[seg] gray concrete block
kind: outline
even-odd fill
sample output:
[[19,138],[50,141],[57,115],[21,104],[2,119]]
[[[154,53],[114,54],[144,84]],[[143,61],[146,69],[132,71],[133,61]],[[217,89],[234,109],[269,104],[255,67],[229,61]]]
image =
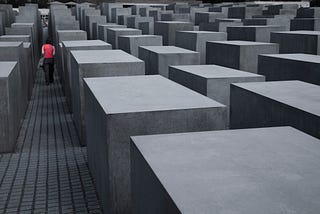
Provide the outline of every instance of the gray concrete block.
[[199,26],[199,30],[204,31],[208,31],[223,32],[227,32],[227,27],[234,26],[243,26],[243,24],[241,20],[239,19],[220,19],[222,20],[216,19],[216,21],[215,22],[205,23],[200,23]]
[[169,79],[174,81],[197,92],[206,96],[225,105],[226,105],[228,114],[229,116],[229,110],[230,90],[230,86],[232,83],[247,82],[258,82],[266,80],[264,76],[242,71],[215,65],[190,65],[186,66],[169,66]]
[[271,32],[283,31],[286,30],[286,26],[272,25],[258,25],[254,26],[237,26],[227,27],[228,40],[240,40],[247,41],[266,42],[270,42],[270,36]]
[[154,18],[152,17],[144,17],[138,16],[140,17],[128,17],[127,20],[127,25],[129,28],[133,28],[140,29],[139,26],[140,23],[146,23],[146,25],[147,29],[144,30],[144,34],[154,34]]
[[0,42],[0,61],[13,61],[18,62],[18,69],[20,77],[20,82],[18,81],[17,87],[21,92],[19,99],[20,99],[19,108],[19,118],[21,118],[21,122],[24,115],[27,109],[28,101],[28,71],[26,65],[22,62],[24,62],[23,53],[24,55],[23,43],[21,42]]
[[291,17],[287,16],[279,16],[275,18],[258,18],[244,19],[243,21],[244,25],[248,26],[263,25],[278,25],[283,26],[285,27],[285,31],[289,31],[290,29],[290,27]]
[[174,65],[195,65],[200,64],[200,53],[181,48],[173,46],[140,46],[139,49],[139,58],[145,61],[146,70],[146,74],[150,75],[155,74],[159,74],[165,77],[169,78],[169,66]]
[[30,35],[4,35],[0,36],[0,41],[14,41],[12,42],[16,41],[27,42],[31,42],[31,38]]
[[246,18],[252,18],[252,16],[257,15],[262,15],[262,7],[260,6],[255,6],[251,7],[247,6],[238,6],[234,7],[230,7],[228,10],[228,17],[231,18],[245,19]]
[[291,21],[291,25],[290,30],[294,31],[301,30],[318,31],[320,31],[320,18],[297,18],[292,20]]
[[107,41],[112,45],[113,49],[118,49],[119,47],[119,45],[118,40],[119,36],[130,35],[140,35],[142,34],[141,30],[130,28],[108,28],[107,31]]
[[64,41],[81,40],[86,40],[87,38],[87,33],[85,31],[81,30],[58,30],[57,32],[58,38],[58,42],[60,43]]
[[108,41],[107,38],[107,29],[110,28],[126,28],[126,26],[124,25],[118,25],[114,23],[108,23],[106,24],[98,25],[98,39],[99,39],[106,42]]
[[119,24],[118,20],[118,16],[123,15],[132,15],[132,13],[131,8],[112,8],[111,11],[111,22]]
[[111,45],[100,40],[82,40],[80,41],[63,41],[63,51],[64,59],[63,63],[64,71],[62,77],[60,77],[64,80],[62,82],[64,83],[63,88],[69,105],[69,109],[72,113],[72,100],[71,91],[72,87],[71,76],[71,61],[70,52],[73,50],[111,50],[112,46]]
[[140,17],[140,15],[119,15],[118,18],[118,22],[116,22],[120,25],[126,25],[127,27],[128,19],[128,18],[133,17]]
[[209,41],[223,41],[227,40],[227,34],[223,32],[198,31],[180,31],[176,32],[176,41],[175,46],[195,51],[200,53],[200,63],[205,65],[206,61],[206,42]]
[[1,102],[0,109],[0,153],[14,152],[17,138],[19,133],[20,127],[22,123],[22,115],[20,111],[23,104],[21,99],[22,95],[21,86],[21,77],[19,71],[19,67],[17,62],[0,62],[0,98]]
[[280,44],[280,50],[279,48],[280,53],[302,53],[319,55],[320,53],[320,31],[285,31],[281,32],[272,32],[271,35],[271,42]]
[[88,38],[90,39],[94,39],[93,36],[93,31],[97,31],[98,30],[93,28],[93,23],[101,24],[105,24],[107,23],[106,20],[106,16],[94,15],[89,15],[91,16],[86,16],[86,24],[87,28],[86,30],[88,34]]
[[316,7],[306,8],[302,7],[297,10],[297,18],[320,18],[320,7]]
[[320,85],[320,55],[300,54],[267,54],[265,55],[259,55],[258,62],[258,73],[266,76],[266,80],[270,81],[291,80],[299,80],[310,83]]
[[237,128],[266,127],[275,126],[291,126],[320,139],[320,104],[319,100],[320,86],[298,81],[276,81],[274,82],[244,83],[232,84],[231,88],[230,109],[230,128]]
[[216,22],[214,21],[218,18],[227,18],[227,15],[223,13],[219,12],[198,12],[196,13],[195,14],[195,25],[199,25],[201,23],[205,23]]
[[277,213],[285,214],[287,210],[298,213],[303,210],[309,213],[316,213],[320,210],[319,202],[319,184],[318,180],[320,167],[318,153],[320,149],[319,140],[290,127],[274,127],[270,128],[248,129],[219,131],[143,136],[133,137],[130,144],[131,160],[131,180],[133,203],[133,214],[146,213],[169,213],[173,214],[182,213],[256,213],[264,214]]
[[157,35],[161,35],[163,38],[164,45],[175,45],[175,40],[176,32],[179,31],[192,31],[194,26],[193,23],[189,22],[169,21],[158,21],[160,22],[155,22],[154,30],[154,34]]
[[162,38],[161,36],[153,35],[129,35],[125,36],[121,36],[118,38],[119,44],[119,49],[120,49],[136,57],[138,57],[138,53],[140,45],[141,46],[161,46],[163,43]]
[[212,42],[207,42],[206,50],[207,54],[207,61],[206,59],[207,64],[214,64],[236,69],[237,69],[254,73],[257,73],[258,61],[258,54],[275,54],[279,53],[279,45],[271,43],[252,42],[244,41],[214,41]]
[[123,4],[119,3],[102,3],[105,4],[105,9],[102,10],[106,12],[103,13],[103,15],[106,15],[108,19],[107,20],[108,22],[112,22],[112,14],[111,12],[112,8],[123,8]]
[[120,76],[139,75],[145,75],[144,63],[143,61],[126,53],[121,50],[88,50],[80,51],[71,51],[71,74],[72,88],[71,93],[73,109],[73,117],[75,124],[77,130],[81,140],[81,144],[84,145],[86,144],[86,137],[84,117],[85,112],[84,107],[85,102],[83,84],[83,78],[92,77]]
[[138,30],[139,28],[142,32],[142,34],[147,35],[153,35],[154,33],[154,22],[139,22],[138,25]]
[[90,169],[96,181],[97,189],[105,212],[110,213],[131,213],[130,154],[130,136],[139,135],[182,132],[211,130],[222,129],[226,127],[225,122],[226,111],[225,106],[169,80],[157,75],[158,76],[139,76],[123,77],[101,78],[85,78],[85,83],[87,136],[88,142],[88,160]]

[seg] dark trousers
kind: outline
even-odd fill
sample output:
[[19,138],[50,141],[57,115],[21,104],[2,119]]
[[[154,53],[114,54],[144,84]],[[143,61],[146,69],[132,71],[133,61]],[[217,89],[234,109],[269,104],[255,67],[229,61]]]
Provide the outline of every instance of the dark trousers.
[[45,79],[46,83],[52,83],[53,81],[54,64],[54,62],[53,58],[48,58],[44,59],[44,65]]

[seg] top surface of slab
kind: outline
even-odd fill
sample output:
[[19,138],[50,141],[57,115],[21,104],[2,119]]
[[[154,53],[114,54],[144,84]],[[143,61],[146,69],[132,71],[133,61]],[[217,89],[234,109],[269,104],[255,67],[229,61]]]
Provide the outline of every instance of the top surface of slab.
[[15,66],[16,66],[17,62],[6,62],[2,61],[4,62],[0,62],[0,78],[7,77],[8,77],[11,72]]
[[172,67],[198,76],[206,78],[230,78],[235,77],[233,78],[240,77],[261,77],[263,76],[257,74],[251,73],[225,67],[214,65],[186,65],[184,66],[170,66]]
[[57,30],[57,33],[83,33],[86,31],[80,30]]
[[137,62],[143,62],[143,61],[121,50],[79,50],[75,51],[71,51],[72,54],[76,60],[78,64],[84,64],[103,63],[116,63]]
[[241,28],[239,29],[244,28],[268,28],[283,27],[280,25],[249,25],[247,26],[230,26],[230,28]]
[[141,48],[146,49],[153,52],[161,54],[171,54],[188,53],[198,53],[193,51],[181,48],[174,46],[140,46]]
[[315,85],[307,83],[300,81],[275,81],[273,82],[240,83],[234,84],[244,89],[260,95],[264,96],[281,103],[300,109],[304,111],[315,115],[320,116],[320,86]]
[[111,114],[120,113],[139,112],[160,111],[171,110],[186,109],[201,108],[222,107],[225,106],[215,101],[182,86],[159,75],[149,75],[147,76],[135,76],[96,78],[86,78],[85,80],[88,85],[105,112]]
[[183,33],[198,34],[227,34],[224,32],[220,32],[206,31],[179,31],[180,34],[182,32]]
[[30,35],[3,35],[1,36],[0,37],[1,38],[30,38]]
[[269,43],[261,42],[245,41],[238,40],[235,40],[231,41],[208,41],[211,43],[216,43],[229,45],[244,46],[249,46],[266,45],[277,45],[274,43]]
[[18,47],[23,43],[21,42],[13,42],[5,41],[1,41],[0,43],[0,47]]
[[142,30],[131,28],[108,28],[108,30],[113,31],[140,31]]
[[157,35],[124,35],[119,37],[132,38],[163,38],[161,36]]
[[276,32],[273,33],[287,34],[291,34],[302,35],[320,35],[320,31],[278,31]]
[[156,23],[171,24],[191,24],[189,23],[193,24],[191,22],[177,21],[157,21]]
[[276,127],[272,128],[232,130],[173,134],[133,137],[133,141],[169,195],[182,213],[203,213],[210,214],[214,213],[225,214],[235,213],[240,214],[269,214],[308,213],[316,214],[320,209],[320,185],[319,181],[320,171],[320,141],[291,127]]
[[299,54],[263,54],[261,55],[271,57],[278,58],[291,60],[300,61],[316,63],[320,64],[320,56],[318,55],[298,53]]
[[107,46],[111,45],[103,41],[99,40],[75,40],[73,41],[63,41],[63,44],[67,47],[73,47],[90,46]]

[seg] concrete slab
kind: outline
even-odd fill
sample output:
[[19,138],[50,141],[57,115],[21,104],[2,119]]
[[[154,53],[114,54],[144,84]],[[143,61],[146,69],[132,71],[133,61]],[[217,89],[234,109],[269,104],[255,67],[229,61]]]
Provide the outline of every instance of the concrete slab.
[[240,40],[247,41],[266,42],[270,42],[270,36],[271,32],[283,31],[286,30],[286,26],[272,25],[258,25],[254,26],[235,26],[227,27],[228,40]]
[[303,30],[316,31],[320,31],[320,18],[297,18],[292,20],[291,21],[291,26],[290,30],[292,31]]
[[84,107],[85,101],[83,85],[83,78],[92,77],[120,76],[139,75],[145,75],[144,62],[137,58],[121,50],[87,50],[83,51],[81,50],[79,51],[71,51],[71,74],[72,88],[71,93],[73,109],[73,117],[82,145],[86,145],[86,135],[84,118],[85,112]]
[[175,46],[195,51],[200,53],[200,63],[205,65],[206,61],[206,42],[209,41],[223,41],[227,40],[227,34],[223,32],[198,31],[180,31],[176,32],[176,41]]
[[175,39],[177,30],[178,31],[192,31],[194,26],[193,23],[189,22],[169,21],[157,21],[159,22],[155,22],[154,30],[154,34],[157,35],[161,35],[163,38],[164,45],[175,45]]
[[107,41],[112,45],[113,49],[117,49],[119,48],[119,44],[118,40],[119,36],[130,35],[140,35],[142,34],[141,30],[130,28],[108,28],[107,31]]
[[118,19],[119,16],[122,15],[132,15],[132,13],[131,8],[111,8],[111,22],[119,24]]
[[73,50],[111,50],[112,46],[111,45],[100,40],[79,40],[77,41],[63,41],[63,51],[64,59],[63,63],[64,69],[63,75],[62,77],[64,80],[65,85],[63,85],[63,88],[65,92],[69,106],[69,109],[72,113],[72,102],[71,91],[72,87],[71,76],[71,61],[70,52]]
[[17,62],[0,62],[0,98],[1,102],[0,109],[0,153],[14,152],[17,138],[19,133],[20,127],[22,123],[22,118],[23,116],[20,111],[23,104],[21,99],[22,95],[21,86],[21,79],[19,71],[19,66]]
[[130,153],[130,136],[138,135],[211,130],[221,129],[225,128],[225,122],[226,110],[224,106],[210,99],[158,75],[154,76],[138,76],[122,77],[100,78],[88,78],[84,79],[85,83],[86,103],[86,119],[88,139],[88,158],[89,166],[96,181],[97,189],[103,205],[105,212],[116,213],[127,213],[131,212]]
[[227,18],[227,15],[225,13],[217,12],[198,12],[196,13],[195,14],[195,25],[198,25],[202,23],[207,23],[216,22],[214,21],[218,18]]
[[141,46],[160,46],[163,44],[162,37],[163,36],[153,35],[129,35],[125,36],[120,36],[118,39],[119,45],[119,49],[120,49],[136,57],[138,57],[138,53],[140,45]]
[[174,81],[199,93],[209,97],[227,106],[229,113],[230,87],[231,83],[248,82],[260,82],[265,80],[265,77],[263,76],[251,73],[215,65],[190,65],[186,66],[169,66],[169,79]]
[[273,82],[245,83],[231,84],[230,113],[230,128],[237,128],[265,127],[276,126],[291,126],[296,128],[315,137],[320,138],[319,126],[320,122],[320,105],[319,98],[320,86],[315,85],[299,81],[277,81]]
[[320,31],[284,31],[282,32],[272,32],[271,35],[271,42],[280,44],[279,52],[281,53],[302,53],[320,55]]
[[207,64],[214,64],[236,69],[237,69],[254,73],[257,73],[258,61],[258,54],[275,54],[279,53],[279,44],[257,42],[241,41],[214,41],[212,42],[207,42],[206,50],[207,54],[207,61],[206,59]]
[[88,34],[88,38],[91,39],[95,39],[97,38],[93,38],[94,32],[94,31],[98,31],[96,30],[98,29],[94,28],[93,23],[101,24],[105,24],[107,23],[106,18],[106,16],[94,15],[89,15],[91,16],[86,16],[87,29],[86,30]]
[[108,23],[106,24],[101,24],[103,25],[99,24],[98,27],[98,39],[99,39],[106,42],[108,41],[107,38],[107,29],[110,28],[126,28],[126,26],[124,25],[118,25],[114,23]]
[[258,62],[258,73],[265,76],[268,81],[293,80],[299,80],[313,84],[320,85],[320,55],[300,54],[268,54],[266,55],[259,55]]
[[239,19],[227,19],[219,20],[217,18],[215,22],[205,23],[200,23],[199,26],[199,30],[204,31],[208,31],[223,32],[227,32],[227,27],[234,26],[243,26],[243,24],[241,20]]
[[233,130],[159,135],[132,137],[131,146],[131,166],[133,201],[133,214],[144,213],[230,213],[258,213],[262,214],[279,213],[284,214],[288,210],[298,213],[302,210],[312,213],[317,213],[320,208],[319,203],[319,157],[320,145],[318,140],[290,127],[276,127],[270,128]]
[[147,75],[155,74],[159,74],[165,77],[169,78],[169,66],[174,65],[195,65],[200,64],[200,53],[181,48],[173,46],[140,46],[139,49],[139,58],[145,61],[145,70]]
[[251,7],[247,6],[235,6],[237,7],[232,7],[228,8],[228,18],[237,18],[239,19],[252,18],[252,16],[257,15],[262,15],[262,6],[255,6]]

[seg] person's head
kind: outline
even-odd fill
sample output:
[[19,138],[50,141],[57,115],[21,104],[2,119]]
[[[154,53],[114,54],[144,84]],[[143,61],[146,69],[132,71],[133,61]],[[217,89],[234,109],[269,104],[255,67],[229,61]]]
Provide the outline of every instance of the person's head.
[[46,44],[51,44],[52,46],[52,41],[49,37],[46,41]]

